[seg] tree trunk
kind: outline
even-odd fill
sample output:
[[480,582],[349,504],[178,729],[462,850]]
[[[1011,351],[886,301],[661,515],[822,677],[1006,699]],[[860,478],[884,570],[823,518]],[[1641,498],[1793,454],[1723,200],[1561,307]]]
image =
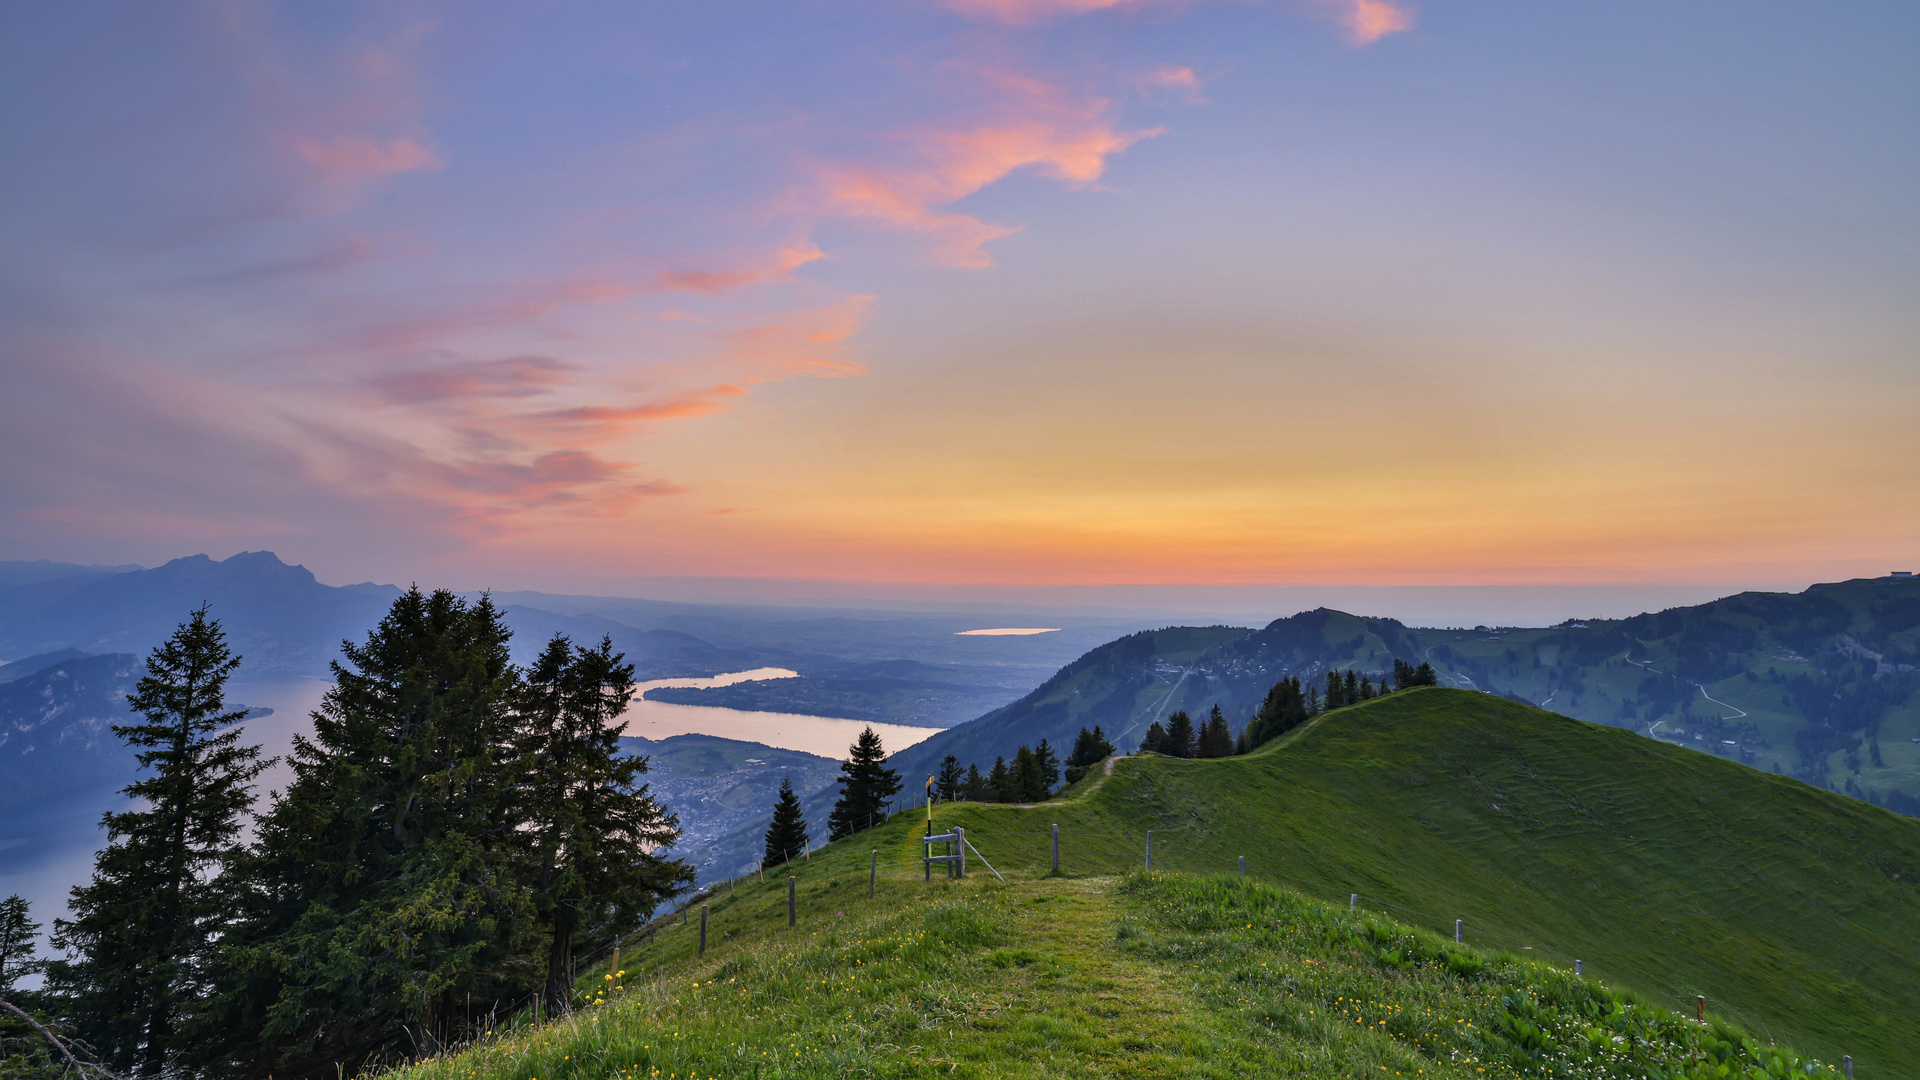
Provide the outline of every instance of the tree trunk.
[[571,909],[563,906],[554,909],[553,932],[549,956],[549,968],[545,993],[546,1010],[549,1017],[569,1011],[571,1002],[572,943],[574,918]]

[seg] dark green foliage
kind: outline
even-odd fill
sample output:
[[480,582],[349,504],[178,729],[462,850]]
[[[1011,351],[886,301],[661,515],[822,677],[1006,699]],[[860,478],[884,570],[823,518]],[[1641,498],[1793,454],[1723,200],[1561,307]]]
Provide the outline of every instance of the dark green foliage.
[[1234,752],[1234,739],[1228,723],[1218,703],[1213,706],[1207,721],[1200,728],[1196,742],[1196,756],[1203,758],[1227,757]]
[[1356,671],[1350,668],[1344,674],[1342,685],[1342,702],[1346,705],[1354,704],[1362,700],[1359,691],[1359,681]]
[[792,787],[790,779],[783,779],[766,837],[762,865],[771,868],[801,857],[807,845],[807,827],[802,814],[802,806]]
[[[344,643],[331,689],[314,715],[314,736],[295,740],[292,783],[262,820],[255,853],[233,885],[253,905],[249,919],[229,939],[220,1030],[231,1037],[216,1070],[248,1076],[319,1077],[429,1053],[475,1033],[466,1001],[518,1001],[545,985],[556,917],[579,929],[581,919],[621,918],[653,906],[649,888],[672,888],[682,872],[656,865],[612,867],[641,835],[659,835],[660,820],[610,753],[606,725],[627,690],[616,686],[623,664],[607,650],[549,649],[556,666],[528,689],[508,659],[508,631],[489,597],[470,604],[447,591],[404,593],[362,644]],[[590,896],[593,888],[637,888],[628,897]],[[612,832],[596,839],[585,835],[596,825]]]
[[656,857],[652,849],[671,845],[678,837],[677,821],[662,810],[639,779],[648,766],[645,758],[624,756],[618,747],[623,725],[618,721],[633,693],[634,669],[605,636],[595,649],[580,648],[557,634],[527,672],[521,700],[523,750],[531,767],[524,775],[526,819],[518,831],[530,848],[533,903],[549,933],[545,996],[549,1012],[564,1012],[571,1003],[575,936],[585,927],[598,926],[608,933],[621,933],[651,913],[659,901],[692,884],[691,868]]
[[1012,776],[1004,757],[997,757],[994,766],[986,778],[985,783],[988,800],[996,802],[1017,802]]
[[[1395,687],[1402,690],[1418,686],[1432,686],[1437,684],[1437,675],[1431,663],[1424,661],[1417,667],[1396,658],[1393,663],[1393,670]],[[1534,658],[1537,665],[1538,656]]]
[[40,974],[46,970],[47,961],[36,958],[34,941],[40,925],[31,920],[28,901],[16,894],[0,901],[0,998],[11,1000],[15,992],[15,984],[21,979]]
[[965,775],[956,756],[948,755],[942,760],[935,782],[936,792],[940,800],[946,802],[957,801],[964,793]]
[[1047,739],[1042,738],[1036,746],[1034,752],[1037,770],[1040,780],[1038,799],[1045,799],[1059,783],[1061,774],[1059,758]]
[[982,776],[977,765],[969,764],[966,777],[962,785],[962,798],[968,801],[987,801],[990,797],[992,789],[987,779]]
[[902,790],[899,773],[884,766],[886,756],[880,738],[871,727],[865,727],[850,748],[850,757],[842,766],[841,776],[836,780],[842,789],[829,818],[829,840],[838,839],[870,827],[884,819],[887,801]]
[[71,955],[49,969],[49,982],[80,1035],[114,1070],[150,1076],[182,1071],[208,989],[210,953],[235,916],[233,893],[212,880],[238,860],[241,817],[251,803],[250,781],[265,767],[255,747],[240,744],[242,711],[226,710],[224,686],[241,661],[230,653],[220,624],[201,607],[146,659],[146,673],[126,701],[144,722],[115,726],[113,732],[134,748],[144,776],[123,790],[141,808],[105,815],[108,844],[96,857],[92,881],[72,891],[73,920],[57,920],[54,943]]
[[1268,693],[1259,710],[1242,731],[1238,749],[1242,753],[1255,749],[1281,734],[1294,729],[1311,717],[1314,711],[1307,697],[1303,695],[1301,681],[1296,675],[1278,681]]
[[1163,748],[1166,741],[1166,728],[1158,721],[1154,721],[1143,736],[1138,747],[1138,751],[1159,753],[1164,752]]
[[1159,752],[1175,757],[1190,758],[1195,755],[1197,734],[1192,719],[1183,711],[1177,711],[1168,718],[1165,735],[1159,747]]
[[1084,726],[1080,729],[1072,751],[1066,762],[1065,778],[1069,784],[1078,782],[1091,768],[1115,752],[1115,748],[1106,738],[1100,727],[1096,726],[1090,730]]
[[[17,894],[0,901],[0,998],[27,1013],[43,1026],[53,1023],[42,1007],[43,994],[17,988],[19,980],[44,973],[48,962],[35,956],[34,940],[40,926],[31,919],[28,902]],[[0,1077],[54,1077],[64,1070],[65,1063],[32,1025],[9,1012],[0,1011]]]
[[1327,674],[1325,680],[1325,709],[1330,710],[1341,707],[1348,703],[1345,698],[1345,685],[1340,672],[1331,670]]

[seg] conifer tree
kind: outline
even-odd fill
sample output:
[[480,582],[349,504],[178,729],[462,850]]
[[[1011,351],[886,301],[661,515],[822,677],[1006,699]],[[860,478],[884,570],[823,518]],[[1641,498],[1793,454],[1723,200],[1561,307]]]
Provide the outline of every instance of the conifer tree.
[[985,780],[992,801],[1004,803],[1015,801],[1015,793],[1012,786],[1012,778],[1005,757],[996,757],[995,764]]
[[1373,688],[1369,678],[1362,677],[1359,684],[1358,695],[1358,700],[1363,701],[1371,700],[1374,696]]
[[524,751],[517,719],[518,673],[508,658],[509,631],[488,596],[470,604],[444,589],[425,595],[416,587],[401,595],[362,644],[343,643],[333,685],[314,714],[314,737],[294,739],[293,781],[262,821],[249,876],[258,912],[235,937],[227,1030],[258,1033],[228,1051],[236,1070],[288,1079],[358,1071],[375,1060],[405,1060],[435,1051],[461,1035],[464,998],[512,1000],[534,988],[508,963],[535,923],[531,890],[516,872],[524,861],[526,800],[517,765]]
[[1161,753],[1166,752],[1163,748],[1166,741],[1166,730],[1159,721],[1154,721],[1142,738],[1138,748],[1141,751]]
[[958,800],[964,793],[965,775],[955,755],[947,755],[942,761],[937,775],[936,786],[938,796],[943,803]]
[[47,961],[35,958],[35,939],[40,926],[30,918],[30,904],[23,898],[15,893],[0,902],[0,998],[13,1000],[16,984],[21,979],[40,974],[46,970]]
[[1300,679],[1296,676],[1280,680],[1270,689],[1259,710],[1240,735],[1241,752],[1247,752],[1300,725],[1310,718],[1314,711],[1309,698],[1303,693]]
[[1056,752],[1047,739],[1041,738],[1034,751],[1041,784],[1040,798],[1044,799],[1050,796],[1060,779],[1060,763]]
[[1017,748],[1015,757],[1009,765],[1010,802],[1034,802],[1045,798],[1044,782],[1039,765],[1039,758],[1029,746],[1022,745]]
[[1160,752],[1183,758],[1190,758],[1194,756],[1196,748],[1196,733],[1194,724],[1190,717],[1183,711],[1177,711],[1168,718],[1165,736],[1162,741]]
[[1437,686],[1437,673],[1430,662],[1423,661],[1414,672],[1414,686]]
[[1326,676],[1325,703],[1325,709],[1329,711],[1341,707],[1347,703],[1344,698],[1344,681],[1339,671],[1329,670]]
[[1361,700],[1359,693],[1359,683],[1356,671],[1350,668],[1344,674],[1342,694],[1342,702],[1346,705],[1354,704]]
[[770,825],[766,834],[763,861],[764,867],[771,868],[801,857],[807,844],[807,827],[802,814],[802,805],[793,790],[790,779],[783,777]]
[[829,840],[839,839],[878,823],[888,799],[902,790],[898,773],[883,766],[886,756],[879,736],[868,725],[850,748],[850,758],[841,766],[841,774],[836,780],[842,789],[829,818]]
[[963,783],[962,794],[963,798],[969,801],[987,801],[991,790],[989,783],[982,775],[979,770],[977,764],[969,764],[967,771],[966,778]]
[[1076,737],[1074,747],[1067,761],[1065,778],[1069,784],[1076,783],[1095,765],[1114,753],[1114,748],[1097,724],[1091,731],[1083,726]]
[[241,744],[243,710],[227,710],[224,686],[241,661],[227,647],[224,631],[203,605],[146,659],[146,673],[127,700],[143,722],[114,726],[113,732],[134,748],[143,776],[124,790],[141,808],[105,815],[108,844],[96,857],[92,881],[72,890],[73,920],[57,920],[54,943],[74,956],[51,966],[51,984],[64,997],[79,1032],[115,1071],[151,1076],[179,1070],[192,1045],[187,1037],[207,988],[207,971],[214,945],[234,914],[230,894],[212,880],[239,857],[241,817],[251,805],[251,782],[265,766],[256,747]]
[[632,696],[634,668],[605,636],[594,650],[573,646],[567,638],[556,634],[528,672],[520,706],[524,745],[533,765],[524,780],[528,818],[520,831],[533,849],[533,900],[549,933],[545,1000],[550,1016],[571,1007],[574,940],[580,931],[596,924],[617,934],[651,913],[658,904],[692,883],[694,871],[683,862],[660,859],[653,850],[671,845],[679,836],[678,821],[656,803],[639,777],[647,770],[647,759],[620,753],[621,716]]
[[1215,758],[1227,756],[1233,752],[1233,738],[1230,727],[1219,705],[1215,703],[1206,722],[1201,727],[1197,737],[1196,756],[1203,758]]
[[20,988],[20,980],[44,973],[49,963],[35,956],[35,939],[40,925],[31,919],[29,902],[16,894],[0,901],[0,998],[33,1018],[31,1023],[5,1010],[0,1010],[0,1077],[54,1077],[66,1073],[68,1065],[35,1027],[58,1027],[58,1023],[43,1008],[45,993]]

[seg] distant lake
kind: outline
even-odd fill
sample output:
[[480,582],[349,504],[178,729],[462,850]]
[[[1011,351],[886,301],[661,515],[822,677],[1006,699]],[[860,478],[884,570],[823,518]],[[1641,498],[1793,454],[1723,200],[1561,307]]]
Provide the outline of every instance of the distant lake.
[[626,713],[624,734],[654,740],[690,733],[761,743],[842,760],[863,728],[872,727],[890,754],[928,738],[944,729],[869,722],[851,719],[650,701],[643,698],[646,690],[670,687],[720,687],[748,681],[799,677],[797,672],[778,668],[763,668],[708,677],[652,680],[637,684],[635,696]]

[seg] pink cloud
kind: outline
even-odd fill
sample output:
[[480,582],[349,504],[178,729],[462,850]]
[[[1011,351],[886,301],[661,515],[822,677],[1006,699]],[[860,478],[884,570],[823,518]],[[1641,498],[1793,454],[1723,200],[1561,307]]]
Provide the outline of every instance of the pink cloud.
[[1163,65],[1140,78],[1139,86],[1151,90],[1164,90],[1173,91],[1192,103],[1202,103],[1202,81],[1190,66]]
[[1414,27],[1414,18],[1411,10],[1391,0],[1320,0],[1320,6],[1346,29],[1349,41],[1356,46],[1371,44],[1390,34],[1407,31]]
[[999,108],[1008,118],[961,128],[929,128],[905,133],[897,142],[907,148],[902,160],[890,163],[829,165],[822,169],[823,202],[826,212],[932,236],[941,261],[957,266],[986,267],[992,263],[983,245],[1016,233],[1018,228],[989,223],[967,214],[940,209],[1024,168],[1078,187],[1089,187],[1102,177],[1108,158],[1159,131],[1124,132],[1113,125],[1106,98],[1075,100],[1058,87],[1027,76],[992,71],[984,77],[1000,93]]

